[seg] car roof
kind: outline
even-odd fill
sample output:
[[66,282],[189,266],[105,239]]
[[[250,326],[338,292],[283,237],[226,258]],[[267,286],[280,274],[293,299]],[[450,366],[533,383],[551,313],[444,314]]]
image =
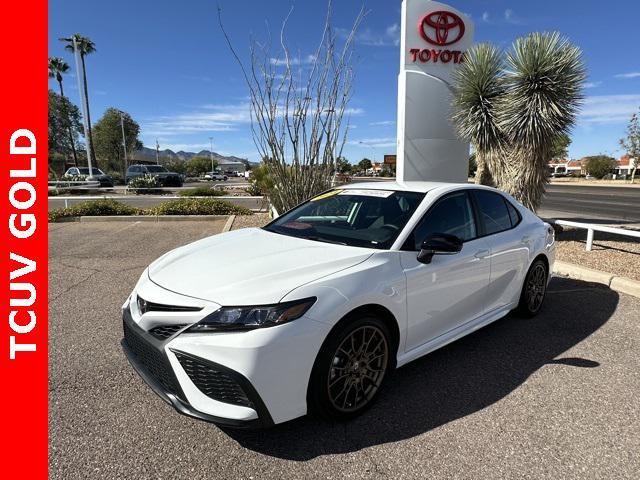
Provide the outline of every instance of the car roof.
[[439,188],[449,188],[459,186],[471,186],[467,183],[439,182],[413,181],[398,182],[400,181],[374,181],[372,182],[352,183],[347,185],[343,185],[337,188],[344,189],[370,189],[381,190],[404,191],[424,193]]

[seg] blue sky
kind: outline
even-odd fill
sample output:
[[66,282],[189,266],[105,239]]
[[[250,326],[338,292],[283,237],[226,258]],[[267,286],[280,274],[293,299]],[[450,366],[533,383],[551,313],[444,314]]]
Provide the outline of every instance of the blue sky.
[[[142,143],[153,148],[157,137],[162,149],[196,151],[209,148],[209,137],[213,135],[214,151],[258,160],[250,135],[247,90],[217,24],[216,1],[81,0],[49,0],[49,55],[64,56],[74,70],[73,58],[63,48],[58,38],[78,31],[94,40],[98,51],[87,58],[87,64],[92,120],[97,121],[107,107],[113,106],[129,112],[142,126]],[[638,33],[640,2],[633,0],[610,0],[606,2],[571,0],[508,1],[504,0],[451,0],[449,4],[470,15],[475,21],[477,41],[488,41],[506,47],[517,37],[532,31],[560,31],[583,49],[589,77],[585,93],[587,97],[573,135],[569,154],[573,157],[602,153],[619,156],[618,139],[623,135],[629,116],[640,107],[640,59]],[[354,89],[352,125],[345,153],[349,161],[356,162],[365,156],[379,160],[386,153],[395,153],[397,77],[399,62],[398,40],[401,2],[397,0],[368,0],[363,3],[369,12],[358,34],[356,80]],[[319,36],[326,5],[325,0],[240,0],[219,0],[226,26],[239,52],[248,52],[250,35],[265,39],[268,27],[275,33],[292,4],[295,9],[287,33],[289,46],[304,57],[313,51]],[[339,28],[348,28],[362,5],[362,1],[340,0],[335,2],[333,25]],[[65,78],[66,92],[77,103],[76,79],[73,72]]]

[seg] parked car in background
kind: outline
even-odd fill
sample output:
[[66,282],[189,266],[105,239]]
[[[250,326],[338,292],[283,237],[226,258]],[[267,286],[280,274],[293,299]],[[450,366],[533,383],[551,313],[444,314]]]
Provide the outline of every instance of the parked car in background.
[[125,181],[127,184],[134,179],[146,175],[154,176],[163,187],[181,187],[183,184],[183,177],[178,173],[169,171],[164,167],[160,165],[145,165],[142,164],[138,165],[130,165],[127,171]]
[[89,167],[71,167],[65,172],[65,176],[77,176],[92,177],[93,181],[97,181],[100,183],[100,187],[113,187],[114,185],[113,178],[105,173],[101,170],[92,166],[92,175],[89,174]]
[[208,181],[227,181],[229,177],[225,174],[218,172],[208,172],[204,175],[204,179]]
[[[163,398],[183,414],[235,427],[269,426],[309,413],[336,420],[346,420],[363,412],[375,399],[393,370],[502,318],[515,308],[525,317],[534,317],[542,307],[555,256],[555,230],[504,192],[480,185],[421,182],[372,182],[342,186],[316,196],[261,228],[246,228],[208,237],[165,254],[146,268],[122,309],[125,353],[142,378]],[[489,373],[497,383],[505,372],[498,368]],[[527,347],[525,338],[511,346],[515,351]],[[380,410],[373,421],[384,422],[384,410]],[[397,404],[392,408],[414,408]]]

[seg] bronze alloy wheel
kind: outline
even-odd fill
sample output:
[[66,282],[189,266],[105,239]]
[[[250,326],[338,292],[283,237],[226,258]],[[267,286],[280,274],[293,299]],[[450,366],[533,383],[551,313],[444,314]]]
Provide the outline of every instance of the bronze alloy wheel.
[[545,266],[541,263],[537,263],[530,272],[527,280],[525,298],[529,311],[533,312],[537,312],[540,308],[544,299],[546,288],[546,278],[547,276]]
[[351,413],[361,409],[368,404],[375,395],[384,378],[389,361],[389,347],[387,339],[383,332],[375,325],[364,325],[354,330],[344,338],[333,355],[327,378],[327,390],[329,399],[333,408],[342,413]]

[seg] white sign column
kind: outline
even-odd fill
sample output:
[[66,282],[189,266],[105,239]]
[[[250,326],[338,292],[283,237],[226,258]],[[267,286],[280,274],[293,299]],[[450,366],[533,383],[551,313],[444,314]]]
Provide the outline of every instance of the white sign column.
[[449,120],[451,108],[451,74],[463,59],[463,53],[472,45],[474,29],[472,21],[462,13],[442,3],[425,0],[403,0],[402,10],[400,71],[398,81],[397,154],[397,177],[399,181],[432,181],[467,182],[469,144],[457,137]]

